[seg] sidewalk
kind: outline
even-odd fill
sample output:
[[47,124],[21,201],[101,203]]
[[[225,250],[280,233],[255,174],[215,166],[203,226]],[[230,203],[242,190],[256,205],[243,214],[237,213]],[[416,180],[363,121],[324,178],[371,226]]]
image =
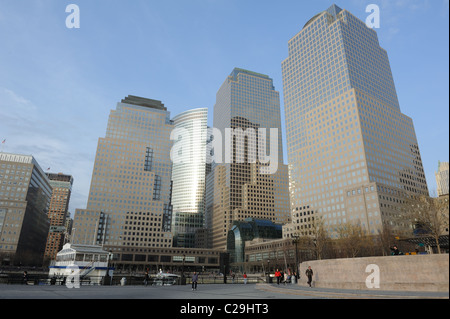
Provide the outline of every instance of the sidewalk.
[[357,290],[301,287],[295,284],[280,285],[274,284],[258,283],[260,284],[200,284],[197,291],[193,291],[189,285],[183,286],[147,286],[142,285],[136,286],[131,285],[123,286],[82,286],[78,289],[74,288],[70,289],[65,286],[37,285],[8,285],[0,284],[0,300],[5,299],[67,299],[71,300],[78,299],[139,299],[172,300],[216,299],[221,300],[246,300],[250,299],[263,300],[276,300],[323,299],[397,299],[449,299],[449,293],[429,292],[413,292],[366,290]]
[[312,288],[301,286],[297,284],[279,284],[281,285],[273,284],[257,284],[258,289],[268,292],[273,292],[283,294],[295,295],[314,298],[339,299],[449,299],[449,292],[434,292],[412,291],[385,291],[376,289],[368,290],[335,289],[329,288]]

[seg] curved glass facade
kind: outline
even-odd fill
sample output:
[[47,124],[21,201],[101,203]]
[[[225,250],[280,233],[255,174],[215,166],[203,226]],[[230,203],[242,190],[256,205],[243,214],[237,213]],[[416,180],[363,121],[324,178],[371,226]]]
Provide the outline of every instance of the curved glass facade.
[[174,246],[179,247],[195,247],[195,231],[204,226],[205,194],[206,154],[207,132],[207,108],[200,108],[183,112],[172,119],[175,127],[178,131],[174,137],[174,144],[173,148],[179,161],[173,161],[172,172],[172,204],[173,208],[172,223],[172,230],[174,234]]
[[274,223],[270,220],[256,219],[249,218],[244,221],[234,221],[231,229],[228,233],[227,240],[227,250],[230,254],[230,263],[241,263],[245,261],[244,257],[245,255],[245,242],[259,238],[260,239],[278,239],[282,238],[282,226]]

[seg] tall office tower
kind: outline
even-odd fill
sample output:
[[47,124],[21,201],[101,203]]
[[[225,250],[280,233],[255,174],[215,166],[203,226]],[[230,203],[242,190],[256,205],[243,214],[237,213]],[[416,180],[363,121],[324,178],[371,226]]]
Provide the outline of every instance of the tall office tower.
[[[247,218],[266,219],[278,224],[289,222],[289,205],[287,165],[283,163],[282,141],[279,94],[274,88],[272,79],[265,75],[241,69],[235,68],[222,85],[217,94],[216,103],[214,107],[214,123],[212,155],[214,160],[211,172],[207,177],[207,226],[211,233],[212,248],[226,249],[228,231],[231,230],[233,221],[242,221]],[[269,172],[269,163],[266,163],[264,156],[270,154],[270,164],[274,170]],[[260,133],[265,130],[266,138]],[[221,141],[222,149],[217,143]]]
[[72,233],[73,244],[94,244],[101,245],[115,253],[136,251],[140,249],[172,247],[172,234],[170,230],[171,203],[170,199],[172,163],[170,159],[170,152],[172,144],[170,137],[173,125],[170,119],[170,114],[160,101],[131,96],[129,96],[117,104],[116,110],[112,110],[110,114],[105,138],[99,139],[92,177],[88,201],[86,209],[76,209]]
[[60,173],[56,174],[52,173],[46,173],[52,187],[52,193],[50,201],[48,216],[50,223],[50,229],[48,234],[44,257],[48,260],[55,260],[57,253],[63,248],[66,232],[66,220],[68,213],[69,204],[73,182],[73,178],[71,175],[67,175]]
[[207,131],[207,120],[208,108],[201,108],[187,111],[178,115],[172,119],[175,127],[176,136],[173,136],[174,140],[173,150],[177,153],[179,160],[173,161],[172,168],[172,231],[174,234],[174,246],[178,247],[195,248],[195,232],[204,227],[205,199],[206,157]]
[[449,194],[449,162],[439,162],[438,166],[438,170],[435,174],[437,186],[437,195],[440,196],[444,196]]
[[386,50],[380,47],[376,31],[347,11],[333,5],[327,10],[316,15],[306,23],[302,30],[289,41],[289,57],[282,62],[290,184],[291,208],[293,223],[284,230],[305,235],[311,234],[313,220],[321,219],[330,236],[336,237],[339,226],[348,223],[359,224],[370,234],[376,234],[384,229],[383,224],[398,232],[410,232],[409,226],[397,218],[397,207],[406,193],[429,194],[412,120],[401,112]]
[[42,266],[46,242],[49,229],[48,211],[52,190],[49,180],[33,156],[25,155],[4,153],[0,152],[0,264]]

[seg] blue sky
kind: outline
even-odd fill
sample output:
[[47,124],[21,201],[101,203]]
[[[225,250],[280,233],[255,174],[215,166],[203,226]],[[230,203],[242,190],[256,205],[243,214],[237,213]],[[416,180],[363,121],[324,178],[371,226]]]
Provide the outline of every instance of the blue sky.
[[[44,169],[74,175],[74,184],[70,212],[86,206],[98,138],[104,137],[109,113],[127,94],[162,100],[173,116],[190,108],[207,107],[212,111],[217,90],[235,66],[270,75],[280,95],[283,108],[281,63],[287,56],[287,43],[311,17],[329,7],[333,1],[281,0],[277,1],[257,0],[51,0],[0,0],[0,141],[7,140],[0,147],[5,152],[33,155]],[[381,26],[377,31],[381,45],[388,53],[402,112],[413,119],[430,192],[436,189],[434,174],[439,161],[448,161],[449,147],[449,0],[343,0],[333,2],[364,21],[369,14],[365,12],[366,6],[373,3],[380,7]],[[80,29],[67,29],[65,7],[71,3],[80,6]]]

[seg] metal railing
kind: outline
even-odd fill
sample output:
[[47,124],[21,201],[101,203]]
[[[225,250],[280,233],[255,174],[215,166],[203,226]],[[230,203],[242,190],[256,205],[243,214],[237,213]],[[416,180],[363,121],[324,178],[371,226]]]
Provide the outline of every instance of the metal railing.
[[[230,276],[204,276],[200,275],[198,281],[199,284],[219,284],[223,283],[230,284],[244,284],[244,279],[243,277],[239,275],[234,277]],[[248,276],[247,279],[247,284],[254,284],[259,283],[266,282],[265,276],[264,278],[259,276]],[[192,278],[187,276],[186,280],[186,284],[191,284],[192,282]]]
[[[80,285],[122,285],[121,279],[125,277],[125,285],[144,285],[144,276],[136,275],[129,275],[117,274],[112,277],[96,276],[92,276],[84,278],[80,277]],[[244,278],[241,276],[236,276],[233,280],[232,276],[199,275],[198,284],[244,284]],[[50,277],[44,274],[29,274],[28,277],[27,284],[32,285],[66,285],[66,278],[62,276]],[[13,273],[8,274],[4,273],[0,275],[0,284],[24,284],[23,274]],[[186,275],[184,282],[181,277],[176,279],[175,281],[170,280],[164,282],[164,285],[179,285],[183,284],[190,285],[192,284],[192,280],[191,276]],[[249,276],[247,279],[247,284],[265,283],[267,278],[259,276]],[[161,279],[151,276],[148,282],[148,286],[161,284]]]

